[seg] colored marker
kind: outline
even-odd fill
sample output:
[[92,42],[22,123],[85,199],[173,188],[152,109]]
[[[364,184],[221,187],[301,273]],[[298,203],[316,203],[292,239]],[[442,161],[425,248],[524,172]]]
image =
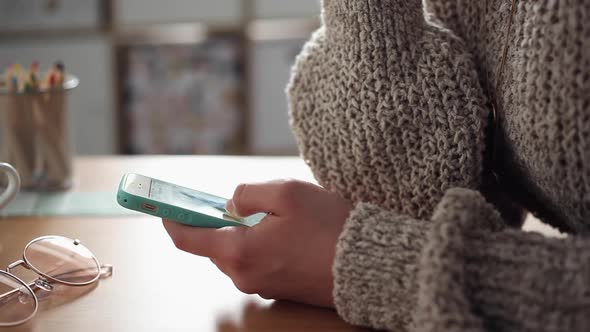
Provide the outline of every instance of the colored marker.
[[25,82],[24,87],[24,92],[32,92],[33,90],[33,88],[31,84],[29,83],[31,82]]
[[58,85],[61,86],[63,85],[65,78],[65,67],[63,63],[64,62],[58,61],[55,63],[55,67],[57,70],[57,76],[56,80]]
[[49,73],[48,82],[49,87],[54,87],[56,85],[57,81],[55,71],[54,73],[53,71]]
[[18,78],[16,75],[13,75],[11,79],[11,87],[14,92],[17,92],[18,90],[19,85]]
[[39,67],[39,63],[38,61],[34,61],[31,65],[31,70],[36,72],[37,70],[38,72]]
[[65,67],[63,63],[64,62],[58,61],[55,63],[55,67],[60,71],[63,72],[65,71]]

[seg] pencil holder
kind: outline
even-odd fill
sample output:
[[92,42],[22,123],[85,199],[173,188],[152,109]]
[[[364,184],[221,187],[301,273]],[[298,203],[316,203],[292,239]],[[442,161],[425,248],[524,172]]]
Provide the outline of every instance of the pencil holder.
[[[68,75],[61,86],[29,92],[15,92],[0,87],[0,161],[11,163],[19,171],[23,189],[31,191],[45,191],[64,190],[70,188],[72,184],[72,153],[70,149],[67,121],[67,92],[78,86],[79,81],[75,76]],[[4,185],[4,179],[0,179],[0,186]]]

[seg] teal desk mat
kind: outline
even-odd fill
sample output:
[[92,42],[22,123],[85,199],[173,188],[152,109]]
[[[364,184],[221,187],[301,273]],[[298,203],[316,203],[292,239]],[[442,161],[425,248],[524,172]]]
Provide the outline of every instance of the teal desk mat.
[[140,215],[140,213],[123,208],[116,202],[116,193],[112,192],[76,192],[54,193],[38,193],[22,192],[5,208],[0,211],[0,217],[46,216],[78,216],[99,217],[103,216],[107,217]]

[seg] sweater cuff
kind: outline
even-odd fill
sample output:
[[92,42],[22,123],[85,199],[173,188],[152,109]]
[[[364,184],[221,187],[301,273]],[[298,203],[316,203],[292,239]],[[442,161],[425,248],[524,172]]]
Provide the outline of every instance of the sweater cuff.
[[420,263],[418,301],[414,323],[420,331],[581,331],[587,329],[587,309],[590,298],[587,284],[590,279],[587,266],[590,255],[590,243],[584,239],[550,239],[535,233],[529,233],[504,227],[499,213],[478,193],[466,190],[450,190],[437,208]]
[[428,226],[426,222],[399,215],[382,209],[374,205],[361,203],[351,212],[339,240],[334,267],[335,282],[333,294],[337,311],[345,320],[354,325],[369,326],[373,328],[406,331],[411,323],[411,313],[415,307],[417,286],[416,279],[418,259],[426,237]]
[[[588,274],[584,272],[588,263],[588,255],[580,254],[588,251],[588,244],[583,241],[572,240],[573,247],[564,246],[563,239],[550,239],[538,234],[510,229],[496,234],[471,234],[463,232],[465,247],[464,259],[465,281],[464,289],[469,296],[468,301],[472,311],[480,312],[480,319],[487,330],[494,331],[516,330],[521,331],[578,331],[587,330],[588,319],[578,320],[580,313],[585,312],[583,316],[588,317],[588,305],[590,297],[587,292]],[[582,321],[584,328],[580,329]]]
[[422,255],[420,262],[418,301],[414,318],[414,322],[420,331],[483,331],[485,328],[482,320],[472,309],[469,294],[473,289],[467,287],[469,275],[465,256],[471,248],[468,244],[468,238],[484,232],[492,232],[499,231],[503,228],[500,215],[478,192],[461,189],[452,189],[447,192],[435,210],[433,221]]

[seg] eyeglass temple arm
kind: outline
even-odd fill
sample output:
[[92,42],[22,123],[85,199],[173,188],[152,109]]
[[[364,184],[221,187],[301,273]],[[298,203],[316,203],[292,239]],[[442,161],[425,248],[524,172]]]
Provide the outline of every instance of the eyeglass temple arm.
[[[47,291],[51,291],[50,283],[43,279],[39,278],[26,285],[34,292],[38,289],[42,289]],[[104,264],[100,266],[100,273],[99,278],[103,278],[110,277],[113,272],[113,266],[109,264]],[[8,301],[12,298],[11,295],[16,294],[20,291],[20,288],[16,288],[13,290],[0,295],[0,305]],[[66,276],[72,274],[84,271],[89,269],[81,269],[77,270],[71,271],[53,277],[58,278]],[[39,280],[42,280],[47,286],[47,288],[43,287],[38,284]]]

